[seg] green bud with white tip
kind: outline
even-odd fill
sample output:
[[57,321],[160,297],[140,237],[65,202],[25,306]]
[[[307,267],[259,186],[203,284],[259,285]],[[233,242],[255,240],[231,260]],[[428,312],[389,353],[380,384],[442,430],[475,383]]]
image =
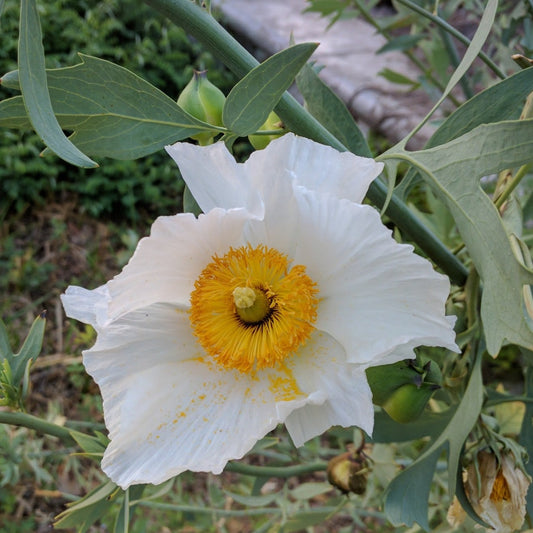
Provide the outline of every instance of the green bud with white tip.
[[[198,119],[209,124],[216,126],[223,126],[222,113],[225,102],[225,97],[221,90],[211,83],[207,78],[206,71],[194,71],[193,77],[181,93],[177,101],[178,105],[188,113]],[[215,131],[208,131],[191,136],[202,145],[211,144],[217,132]]]

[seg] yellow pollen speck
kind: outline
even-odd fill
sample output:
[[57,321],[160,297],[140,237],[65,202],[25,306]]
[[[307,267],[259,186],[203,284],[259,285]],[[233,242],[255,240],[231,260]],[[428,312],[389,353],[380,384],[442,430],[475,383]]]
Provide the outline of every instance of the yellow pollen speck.
[[302,393],[291,371],[282,365],[281,369],[285,375],[269,376],[270,385],[269,389],[273,394],[276,401],[289,401],[297,399]]
[[198,397],[199,400],[204,400],[206,397],[206,395],[204,394],[200,395]]
[[310,279],[302,265],[291,266],[287,256],[274,249],[261,246],[254,248],[247,246],[231,250],[222,257],[214,256],[197,279],[191,297],[190,319],[193,331],[202,347],[223,367],[254,375],[255,371],[264,368],[275,367],[307,341],[314,328],[318,303],[316,283]]

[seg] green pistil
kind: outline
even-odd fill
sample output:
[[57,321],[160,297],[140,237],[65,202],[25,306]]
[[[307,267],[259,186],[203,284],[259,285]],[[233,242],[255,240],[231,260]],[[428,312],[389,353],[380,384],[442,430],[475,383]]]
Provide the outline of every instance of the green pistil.
[[255,324],[264,320],[270,314],[270,301],[264,292],[258,289],[247,287],[238,287],[233,291],[233,295],[236,312],[242,321],[248,324]]

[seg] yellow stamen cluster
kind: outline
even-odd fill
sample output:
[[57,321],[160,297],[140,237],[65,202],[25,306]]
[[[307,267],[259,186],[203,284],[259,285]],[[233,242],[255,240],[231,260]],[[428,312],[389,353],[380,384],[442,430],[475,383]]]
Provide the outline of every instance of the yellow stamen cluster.
[[308,339],[314,328],[318,304],[316,284],[306,275],[304,266],[296,265],[291,268],[287,256],[274,249],[261,246],[254,248],[247,246],[231,250],[222,257],[214,256],[195,282],[195,288],[191,294],[190,319],[194,333],[205,350],[222,366],[248,372],[267,367],[274,367],[292,353]]
[[507,501],[511,499],[511,496],[508,484],[500,467],[500,469],[496,476],[490,496],[490,499],[495,502]]

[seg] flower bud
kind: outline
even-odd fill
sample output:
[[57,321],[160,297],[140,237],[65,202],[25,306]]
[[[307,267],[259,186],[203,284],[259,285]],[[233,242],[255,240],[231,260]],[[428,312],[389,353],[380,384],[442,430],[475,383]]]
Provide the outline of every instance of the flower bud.
[[442,386],[442,375],[439,367],[434,361],[419,356],[417,360],[407,360],[392,364],[368,368],[366,371],[368,382],[371,388],[373,396],[373,403],[382,407],[393,420],[402,423],[406,423],[414,420],[420,416],[432,395],[434,391]]
[[327,469],[327,476],[329,483],[336,487],[346,494],[352,492],[356,494],[362,494],[365,492],[367,483],[368,462],[363,453],[356,452],[347,452],[333,458],[329,461]]
[[[220,90],[207,79],[206,71],[194,71],[193,77],[181,93],[177,101],[178,105],[192,116],[202,121],[215,126],[223,126],[222,113],[225,101],[225,96]],[[197,134],[192,136],[193,139],[198,140],[201,145],[210,144],[215,136],[214,132],[207,132]]]
[[402,423],[407,423],[416,420],[422,413],[429,400],[434,392],[439,386],[424,383],[419,386],[412,384],[406,384],[401,386],[392,393],[381,406],[394,421]]
[[[529,486],[530,480],[523,470],[522,460],[508,450],[499,453],[499,457],[491,451],[479,451],[463,474],[465,493],[473,508],[480,518],[496,531],[502,533],[507,533],[520,530],[524,522],[526,511],[526,498]],[[450,524],[457,527],[466,517],[456,497],[446,516]]]
[[[249,135],[248,137],[250,142],[255,149],[258,150],[265,148],[271,141],[283,135],[283,133],[272,135]],[[271,130],[284,129],[283,123],[276,113],[272,111],[263,125],[259,129],[259,131],[267,131]]]

